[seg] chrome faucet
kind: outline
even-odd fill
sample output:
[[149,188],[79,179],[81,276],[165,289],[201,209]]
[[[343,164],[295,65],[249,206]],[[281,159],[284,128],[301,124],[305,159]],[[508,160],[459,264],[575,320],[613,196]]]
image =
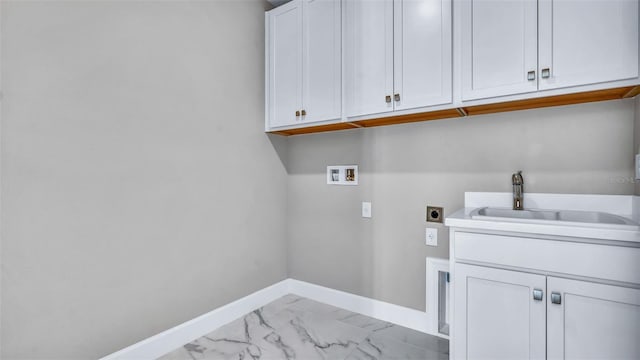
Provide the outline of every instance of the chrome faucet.
[[513,210],[523,210],[523,183],[524,183],[522,175],[522,171],[518,171],[512,175],[513,194]]

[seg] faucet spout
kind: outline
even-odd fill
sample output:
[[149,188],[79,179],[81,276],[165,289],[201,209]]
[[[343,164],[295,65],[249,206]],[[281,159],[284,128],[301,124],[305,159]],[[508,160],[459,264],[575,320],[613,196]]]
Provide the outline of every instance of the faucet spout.
[[512,175],[513,194],[513,210],[524,210],[523,203],[523,186],[524,182],[523,180],[522,171],[518,171]]

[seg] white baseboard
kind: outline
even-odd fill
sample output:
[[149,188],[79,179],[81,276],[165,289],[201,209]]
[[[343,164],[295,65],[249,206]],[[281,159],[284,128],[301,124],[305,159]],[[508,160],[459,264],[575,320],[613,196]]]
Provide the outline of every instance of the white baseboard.
[[307,298],[409,328],[418,331],[438,336],[443,336],[430,330],[431,320],[427,313],[377,300],[293,279],[286,279],[198,317],[104,357],[100,360],[122,360],[126,359],[147,360],[156,359],[226,324],[287,294],[293,294]]
[[208,333],[289,293],[288,279],[282,281],[218,308],[210,312],[153,336],[107,356],[100,360],[133,359],[139,360],[145,359],[156,359]]
[[430,320],[428,314],[425,312],[365,297],[317,285],[293,279],[289,279],[291,293],[297,295],[321,302],[375,318],[381,320],[389,322],[422,332],[438,336],[438,334],[432,334],[429,328]]

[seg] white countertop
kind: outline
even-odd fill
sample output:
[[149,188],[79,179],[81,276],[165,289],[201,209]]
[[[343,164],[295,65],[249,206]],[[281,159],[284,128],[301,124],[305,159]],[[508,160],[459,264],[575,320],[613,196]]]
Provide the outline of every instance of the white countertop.
[[[499,207],[510,208],[512,196],[510,193],[465,193],[465,207],[448,216],[445,220],[445,225],[449,227],[536,234],[575,237],[593,239],[625,241],[640,243],[640,231],[600,228],[591,226],[546,224],[521,222],[511,220],[505,221],[493,220],[473,219],[470,214],[474,210],[480,207]],[[633,212],[634,197],[619,195],[586,195],[542,194],[525,194],[524,203],[525,208],[531,208],[557,210],[577,210],[606,212],[630,218]]]

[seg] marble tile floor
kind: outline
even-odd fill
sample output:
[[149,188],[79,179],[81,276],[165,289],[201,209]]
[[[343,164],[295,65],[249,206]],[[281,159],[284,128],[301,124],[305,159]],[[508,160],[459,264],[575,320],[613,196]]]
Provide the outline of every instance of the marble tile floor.
[[448,341],[443,339],[311,300],[293,295],[287,295],[188,344],[160,358],[164,360],[218,359],[255,360],[259,359],[308,360],[322,359],[339,360],[417,359],[426,360],[449,360]]

